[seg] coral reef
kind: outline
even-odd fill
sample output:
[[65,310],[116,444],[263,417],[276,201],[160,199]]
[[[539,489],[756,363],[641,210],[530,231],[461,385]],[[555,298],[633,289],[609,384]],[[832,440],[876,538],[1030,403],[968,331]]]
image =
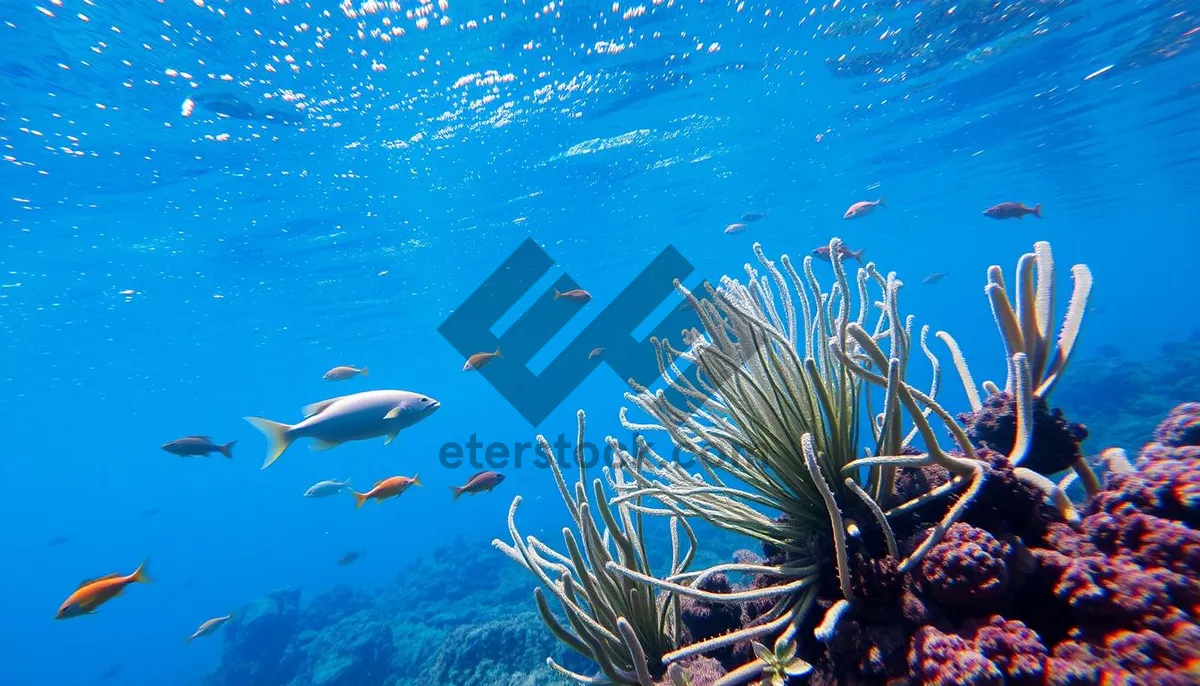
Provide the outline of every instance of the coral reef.
[[472,545],[460,539],[405,568],[394,585],[366,592],[339,585],[316,596],[303,606],[299,589],[279,590],[236,611],[225,628],[223,659],[215,671],[199,683],[203,686],[444,686],[504,683],[525,686],[547,686],[564,682],[544,665],[548,655],[564,664],[579,668],[579,660],[545,634],[542,620],[528,609],[526,584],[519,571],[501,563],[487,546]]
[[[596,683],[594,676],[630,686],[682,686],[691,677],[721,686],[749,683],[785,684],[1179,684],[1200,682],[1200,535],[1193,529],[1200,511],[1200,448],[1195,446],[1200,405],[1180,406],[1164,421],[1133,464],[1119,451],[1106,453],[1103,479],[1079,449],[1086,432],[1050,407],[1046,399],[1061,379],[1077,339],[1092,282],[1087,266],[1075,265],[1073,294],[1059,330],[1053,325],[1054,263],[1046,242],[1019,260],[1011,299],[999,266],[989,268],[986,293],[1005,348],[1008,372],[1003,387],[986,380],[978,390],[955,339],[941,331],[972,408],[958,420],[936,401],[941,369],[921,330],[898,312],[899,279],[867,265],[851,276],[840,263],[840,241],[830,242],[835,284],[824,292],[808,257],[799,271],[784,256],[781,269],[754,248],[765,275],[746,265],[746,285],[727,277],[702,300],[678,286],[705,326],[686,333],[684,351],[656,339],[665,392],[636,385],[626,397],[652,421],[640,424],[620,415],[628,430],[666,432],[675,448],[695,457],[700,471],[690,472],[652,450],[643,438],[631,451],[616,445],[604,479],[580,479],[571,490],[556,469],[560,492],[588,547],[585,560],[567,529],[568,556],[518,533],[510,510],[511,543],[493,542],[539,578],[538,608],[555,637],[594,664],[585,671],[558,670],[579,683]],[[689,519],[758,541],[763,555],[739,551],[733,561],[688,572],[696,542]],[[671,524],[673,555],[663,577],[650,572],[642,516],[663,517]],[[909,353],[923,351],[935,372],[927,393],[906,379]],[[551,617],[541,589],[556,595],[571,625]],[[950,433],[953,448],[941,446],[933,421]],[[681,559],[678,529],[686,530],[691,544]],[[1084,499],[1070,501],[1066,489],[1079,482]],[[603,528],[588,514],[591,507],[602,514]],[[1057,483],[1047,475],[1070,469]]]

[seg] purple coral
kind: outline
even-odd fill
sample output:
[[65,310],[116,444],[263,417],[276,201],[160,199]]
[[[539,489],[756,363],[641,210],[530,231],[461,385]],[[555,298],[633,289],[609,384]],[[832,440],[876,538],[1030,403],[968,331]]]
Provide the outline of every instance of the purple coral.
[[1117,514],[1123,512],[1126,504],[1143,513],[1181,522],[1193,529],[1200,524],[1200,446],[1169,447],[1159,443],[1150,443],[1145,446],[1135,465],[1135,471],[1110,475],[1107,489],[1096,496],[1094,500],[1096,510]]
[[[1052,409],[1040,398],[1034,401],[1033,416],[1032,441],[1022,466],[1044,474],[1052,474],[1066,469],[1083,455],[1079,444],[1089,435],[1083,424],[1070,422],[1059,409]],[[1001,453],[1010,453],[1015,443],[1017,421],[1016,402],[1011,394],[1004,392],[986,398],[981,409],[975,412],[961,414],[957,417],[961,420],[973,444],[986,446]]]
[[977,629],[974,639],[976,649],[994,664],[1005,676],[1007,684],[1040,684],[1043,677],[1047,651],[1037,633],[1018,620],[1007,620],[997,615],[991,617],[987,623]]
[[1154,441],[1169,447],[1194,446],[1200,446],[1200,403],[1191,402],[1179,405],[1169,413],[1166,419],[1158,425],[1154,433]]
[[917,631],[912,640],[908,656],[910,673],[918,682],[927,686],[1002,686],[1005,677],[997,667],[964,638],[954,634],[946,634],[931,626],[924,626]]
[[935,601],[945,604],[977,603],[997,598],[1007,589],[1009,581],[1007,560],[1012,552],[1012,546],[998,540],[987,531],[957,522],[950,527],[942,541],[931,549],[922,563],[923,584]]

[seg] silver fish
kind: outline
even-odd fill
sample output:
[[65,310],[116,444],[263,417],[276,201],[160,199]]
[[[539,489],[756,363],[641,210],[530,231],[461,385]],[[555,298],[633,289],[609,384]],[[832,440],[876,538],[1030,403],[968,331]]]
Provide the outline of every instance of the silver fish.
[[315,498],[331,496],[342,492],[350,487],[350,479],[341,482],[334,480],[325,480],[317,483],[312,486],[304,493],[304,497],[309,498]]
[[189,642],[212,633],[218,629],[232,617],[232,614],[214,618],[204,622],[187,640]]
[[334,398],[309,405],[302,410],[306,418],[297,424],[290,425],[257,417],[244,418],[267,437],[269,445],[262,469],[270,467],[296,439],[314,438],[313,450],[328,450],[346,442],[386,436],[385,445],[390,444],[401,430],[415,424],[440,408],[440,403],[429,396],[402,390],[376,390]]

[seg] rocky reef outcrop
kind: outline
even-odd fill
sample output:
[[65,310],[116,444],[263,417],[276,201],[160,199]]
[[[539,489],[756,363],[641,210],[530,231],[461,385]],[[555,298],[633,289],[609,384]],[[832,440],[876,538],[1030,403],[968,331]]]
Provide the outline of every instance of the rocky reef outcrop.
[[340,586],[321,593],[302,605],[300,589],[278,590],[245,606],[226,624],[222,662],[201,684],[205,686],[442,686],[492,684],[539,686],[564,683],[545,663],[547,655],[566,665],[579,665],[579,660],[544,632],[544,624],[529,608],[529,592],[523,575],[497,556],[489,546],[458,541],[407,567],[394,585],[369,591]]

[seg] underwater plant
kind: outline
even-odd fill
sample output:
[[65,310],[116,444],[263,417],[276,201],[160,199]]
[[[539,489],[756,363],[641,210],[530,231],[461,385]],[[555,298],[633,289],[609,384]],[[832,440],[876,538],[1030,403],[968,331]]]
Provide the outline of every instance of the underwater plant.
[[[1077,342],[1092,286],[1092,274],[1086,265],[1078,264],[1072,267],[1074,282],[1071,298],[1056,338],[1053,321],[1054,303],[1057,289],[1051,245],[1045,241],[1035,243],[1033,252],[1022,255],[1017,264],[1014,296],[1010,299],[1001,268],[994,265],[988,269],[985,291],[1006,352],[1007,376],[1003,390],[991,381],[982,382],[983,398],[975,387],[971,374],[957,343],[948,333],[938,334],[950,349],[971,406],[971,413],[960,415],[973,441],[1003,451],[1015,441],[1015,404],[1018,399],[1033,411],[1027,426],[1037,434],[1037,440],[1013,463],[1046,476],[1071,468],[1075,471],[1089,494],[1094,494],[1101,486],[1077,447],[1087,435],[1085,427],[1067,421],[1060,411],[1049,409],[1048,397],[1062,377]],[[1018,353],[1023,353],[1028,363],[1029,378],[1023,386],[1018,384],[1021,373],[1012,362]]]
[[[494,539],[493,545],[537,577],[543,586],[535,589],[535,602],[543,620],[558,639],[596,664],[612,683],[648,685],[666,671],[661,657],[679,644],[678,598],[657,598],[653,587],[637,579],[651,574],[650,561],[643,535],[642,517],[630,504],[609,502],[603,482],[596,477],[589,485],[583,451],[586,416],[579,410],[575,458],[580,470],[573,492],[569,488],[553,451],[543,435],[536,439],[550,465],[561,496],[571,515],[576,529],[563,528],[566,556],[531,536],[524,542],[514,522],[521,498],[516,496],[507,515],[512,544]],[[670,572],[673,576],[687,571],[698,545],[690,524],[680,516],[670,519],[672,556]],[[550,607],[541,588],[549,590],[559,602],[570,628],[563,626]],[[571,671],[548,658],[546,663],[565,676],[584,683],[594,683],[594,678]],[[689,539],[689,547],[680,555],[679,528]],[[599,512],[603,529],[598,525],[592,510]]]

